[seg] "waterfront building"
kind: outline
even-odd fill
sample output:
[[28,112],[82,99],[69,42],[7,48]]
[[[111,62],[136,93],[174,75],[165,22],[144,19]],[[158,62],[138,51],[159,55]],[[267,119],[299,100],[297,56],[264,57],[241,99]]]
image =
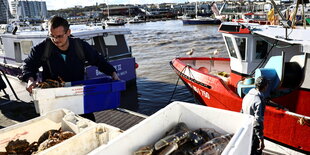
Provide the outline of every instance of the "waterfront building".
[[[197,5],[196,2],[191,2],[193,3],[180,3],[175,5],[174,8],[178,13],[178,15],[184,15],[191,16],[193,17],[197,15],[200,16],[210,16],[212,13],[210,4],[212,3],[210,2],[197,2]],[[196,4],[197,6],[197,13],[196,10]]]
[[8,0],[0,0],[0,11],[1,9],[0,14],[0,24],[6,24],[8,21],[9,15],[10,17],[9,5]]
[[103,16],[107,17],[108,16],[131,16],[144,15],[149,13],[144,12],[146,11],[141,8],[142,7],[136,6],[129,5],[125,6],[109,6],[109,8],[107,7],[102,9]]
[[14,0],[11,2],[12,10],[12,14],[15,18],[20,19],[46,19],[47,17],[47,11],[46,2],[44,1],[37,1],[19,0]]

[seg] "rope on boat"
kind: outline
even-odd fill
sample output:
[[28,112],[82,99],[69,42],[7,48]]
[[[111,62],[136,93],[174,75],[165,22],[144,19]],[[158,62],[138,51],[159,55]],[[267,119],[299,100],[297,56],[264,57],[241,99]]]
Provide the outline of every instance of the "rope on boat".
[[[176,91],[176,87],[177,88],[180,77],[178,76],[177,82],[176,83],[172,94],[168,102],[168,105],[170,103],[173,98],[174,95]],[[185,70],[186,66],[182,69],[181,73],[182,72]]]

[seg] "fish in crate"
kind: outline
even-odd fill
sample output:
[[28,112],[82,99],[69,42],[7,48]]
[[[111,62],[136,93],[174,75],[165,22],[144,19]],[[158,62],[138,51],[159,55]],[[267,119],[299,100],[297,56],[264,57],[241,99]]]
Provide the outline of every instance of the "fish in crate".
[[232,136],[232,134],[226,135],[222,135],[213,129],[207,128],[200,128],[196,130],[190,130],[185,123],[181,122],[165,133],[165,135],[153,145],[143,146],[133,154],[138,155],[159,155],[180,154],[184,155],[201,154],[206,154],[221,153],[225,148]]

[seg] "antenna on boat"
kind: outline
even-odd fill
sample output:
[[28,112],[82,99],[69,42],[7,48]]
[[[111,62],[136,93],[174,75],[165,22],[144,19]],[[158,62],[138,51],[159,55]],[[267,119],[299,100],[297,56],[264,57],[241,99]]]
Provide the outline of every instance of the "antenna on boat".
[[285,29],[285,40],[292,40],[288,38],[288,36],[287,29],[290,28],[291,28],[292,24],[293,23],[289,20],[281,20],[280,23]]

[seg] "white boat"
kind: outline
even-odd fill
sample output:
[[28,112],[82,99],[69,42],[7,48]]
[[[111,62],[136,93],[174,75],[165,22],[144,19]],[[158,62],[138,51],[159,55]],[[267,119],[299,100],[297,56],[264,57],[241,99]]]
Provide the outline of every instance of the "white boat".
[[[124,28],[112,29],[102,29],[102,27],[98,27],[94,26],[90,27],[83,25],[73,25],[69,28],[71,28],[73,36],[78,37],[86,41],[99,52],[99,54],[104,56],[106,60],[110,62],[114,67],[117,71],[120,78],[128,83],[135,83],[136,79],[135,69],[137,65],[136,65],[134,56],[132,58],[131,48],[128,46],[124,35],[131,33],[129,29]],[[35,30],[24,30],[20,31],[18,30],[13,33],[6,32],[0,35],[0,67],[7,72],[5,73],[12,75],[17,76],[21,75],[21,67],[24,59],[27,58],[29,53],[32,46],[40,42],[46,38],[48,33],[46,30],[41,31]],[[86,72],[87,74],[86,79],[90,79],[107,76],[97,70],[97,67],[86,67]]]
[[111,26],[121,26],[126,24],[126,22],[123,18],[119,17],[109,17],[108,19],[104,21],[106,25]]
[[136,16],[128,20],[128,23],[132,23],[130,24],[137,23],[144,23],[145,21],[138,18],[140,17]]

